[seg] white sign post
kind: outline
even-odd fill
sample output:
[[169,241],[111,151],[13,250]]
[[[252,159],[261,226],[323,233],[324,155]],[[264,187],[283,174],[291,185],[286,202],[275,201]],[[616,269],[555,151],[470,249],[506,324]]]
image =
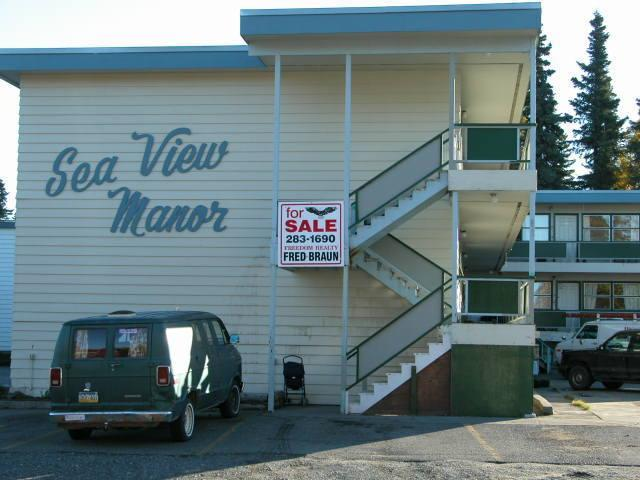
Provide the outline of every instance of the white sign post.
[[342,200],[332,202],[279,202],[278,251],[278,267],[340,267],[344,265],[343,251],[344,213]]

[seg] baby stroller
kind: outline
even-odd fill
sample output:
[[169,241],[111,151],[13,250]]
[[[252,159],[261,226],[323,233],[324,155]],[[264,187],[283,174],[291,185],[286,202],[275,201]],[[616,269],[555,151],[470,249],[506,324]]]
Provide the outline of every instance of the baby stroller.
[[[301,397],[300,404],[302,407],[306,402],[305,377],[305,373],[302,356],[294,355],[288,355],[283,357],[283,366],[284,386],[285,404],[290,402],[289,395],[297,395]],[[295,361],[288,359],[298,359]]]

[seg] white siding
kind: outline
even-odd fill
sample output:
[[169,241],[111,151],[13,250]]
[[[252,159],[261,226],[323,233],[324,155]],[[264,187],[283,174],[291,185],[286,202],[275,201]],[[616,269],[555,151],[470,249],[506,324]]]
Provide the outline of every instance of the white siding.
[[[35,353],[34,394],[45,389],[47,372],[59,326],[67,319],[119,309],[199,309],[219,313],[232,333],[240,334],[247,392],[266,393],[272,136],[273,74],[262,72],[218,72],[214,73],[56,76],[25,76],[22,82],[18,203],[18,225],[12,386],[29,391],[31,383],[29,354]],[[447,78],[445,70],[393,71],[368,69],[353,72],[353,188],[359,185],[443,129],[447,123]],[[343,71],[284,71],[283,75],[281,200],[336,200],[342,196]],[[277,354],[301,354],[305,360],[310,402],[337,403],[339,390],[341,275],[338,270],[311,269],[279,272]],[[196,233],[148,233],[142,238],[108,232],[120,200],[108,199],[107,190],[127,186],[151,197],[153,204],[198,204],[217,200],[229,210],[225,231],[216,234],[207,223]],[[138,174],[144,144],[130,139],[131,131],[154,133],[158,142],[163,134],[182,125],[193,129],[192,142],[229,141],[229,154],[215,170],[162,177],[158,172],[144,178]],[[355,345],[407,307],[403,300],[359,270],[352,273],[350,342]],[[104,156],[119,155],[115,183],[95,186],[82,193],[66,191],[53,199],[43,191],[57,153],[71,144],[81,151],[76,161],[95,163]],[[433,244],[443,235],[428,234],[429,212],[425,212],[407,224],[402,236],[417,248],[446,256],[446,251]],[[436,217],[445,215],[436,207]]]
[[0,226],[0,351],[11,351],[11,333],[13,302],[13,286],[14,274],[15,252],[15,229],[11,228],[4,228]]

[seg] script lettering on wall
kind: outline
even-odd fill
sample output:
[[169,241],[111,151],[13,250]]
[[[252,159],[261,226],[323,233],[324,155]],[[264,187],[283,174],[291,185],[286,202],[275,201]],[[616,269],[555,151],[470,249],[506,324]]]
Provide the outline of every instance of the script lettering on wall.
[[[204,225],[210,223],[213,231],[221,232],[228,228],[223,224],[229,210],[220,206],[219,202],[214,200],[207,205],[154,205],[151,199],[136,190],[132,190],[125,185],[108,191],[108,198],[118,198],[120,202],[109,230],[113,233],[129,233],[138,237],[155,232],[196,232]],[[144,141],[144,148],[139,171],[141,176],[146,177],[157,173],[167,178],[175,174],[185,174],[195,171],[212,170],[219,166],[229,152],[227,141],[196,144],[185,142],[192,132],[189,128],[181,127],[170,131],[158,144],[152,134],[133,132],[130,137],[136,141]],[[76,193],[81,193],[96,185],[116,183],[118,179],[116,173],[119,157],[115,155],[103,158],[93,168],[91,163],[78,160],[80,153],[76,147],[70,146],[61,151],[53,162],[52,169],[53,174],[46,183],[45,191],[48,196],[55,197],[69,190]]]

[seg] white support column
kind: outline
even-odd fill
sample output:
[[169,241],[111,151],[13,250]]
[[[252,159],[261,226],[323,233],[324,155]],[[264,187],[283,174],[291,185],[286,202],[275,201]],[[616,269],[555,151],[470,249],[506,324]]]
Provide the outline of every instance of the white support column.
[[528,274],[530,285],[528,293],[529,300],[528,305],[529,309],[528,316],[530,323],[534,323],[534,293],[535,267],[536,254],[535,253],[535,227],[536,205],[536,191],[530,193],[529,204],[530,202],[529,215],[529,247],[528,270]]
[[343,175],[344,227],[344,249],[343,253],[344,262],[342,282],[342,328],[341,351],[341,413],[346,414],[348,413],[347,370],[347,358],[349,331],[349,266],[350,262],[349,231],[351,207],[350,202],[351,137],[351,98],[352,76],[352,61],[351,54],[346,54],[345,59],[344,128]]
[[273,122],[272,201],[271,260],[269,323],[268,379],[268,411],[273,413],[275,404],[275,362],[277,295],[277,276],[278,272],[277,245],[278,213],[279,186],[280,180],[280,121],[281,89],[281,57],[278,53],[275,57],[274,76],[274,99]]
[[450,163],[449,168],[458,170],[459,166],[455,162],[456,158],[455,157],[455,136],[454,134],[455,130],[456,116],[455,118],[456,110],[456,57],[454,53],[450,53],[449,56],[449,159]]
[[457,315],[458,311],[458,282],[459,260],[459,192],[454,191],[451,198],[452,214],[452,229],[451,233],[452,237],[452,245],[451,286],[451,308],[452,306],[451,318],[452,324],[458,321]]
[[530,53],[530,123],[534,125],[531,129],[530,142],[530,163],[528,168],[532,169],[536,169],[536,135],[537,129],[535,125],[537,123],[537,87],[536,89],[537,81],[536,79],[537,75],[536,61],[537,51],[537,39],[534,39],[531,46]]

